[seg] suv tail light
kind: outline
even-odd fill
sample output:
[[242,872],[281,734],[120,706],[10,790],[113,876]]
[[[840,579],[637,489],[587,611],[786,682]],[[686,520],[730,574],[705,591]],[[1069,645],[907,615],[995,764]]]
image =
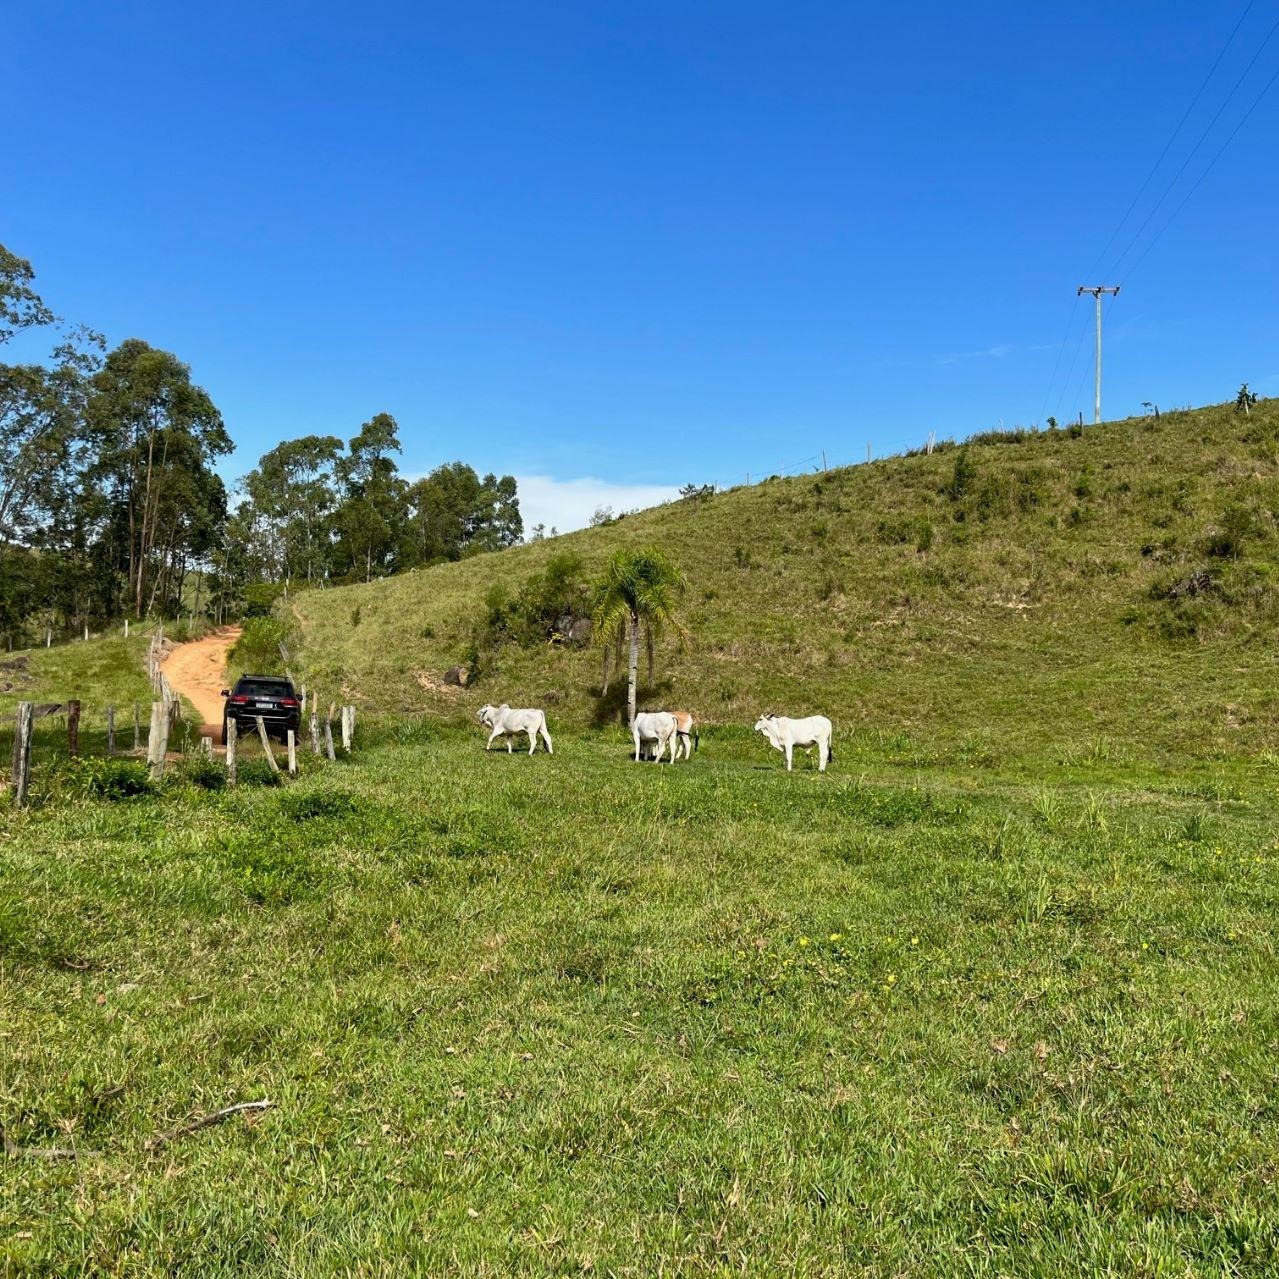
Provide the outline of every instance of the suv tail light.
[[282,706],[291,708],[296,707],[300,704],[297,699],[292,697],[286,697],[281,699],[280,704]]
[[243,704],[247,704],[249,700],[247,696],[243,695],[233,695],[227,700],[232,704],[242,705]]

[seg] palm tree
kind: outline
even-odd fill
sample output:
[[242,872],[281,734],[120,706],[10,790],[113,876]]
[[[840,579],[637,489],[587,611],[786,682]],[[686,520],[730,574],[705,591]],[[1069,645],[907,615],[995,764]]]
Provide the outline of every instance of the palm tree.
[[628,723],[634,720],[636,712],[636,692],[641,628],[647,631],[651,682],[653,637],[666,625],[680,627],[675,617],[675,608],[685,589],[685,579],[677,567],[658,548],[623,548],[618,549],[609,560],[605,576],[597,590],[593,613],[594,635],[605,650],[606,671],[604,688],[607,692],[607,661],[610,648],[615,642],[619,648],[624,636],[629,642],[628,687]]

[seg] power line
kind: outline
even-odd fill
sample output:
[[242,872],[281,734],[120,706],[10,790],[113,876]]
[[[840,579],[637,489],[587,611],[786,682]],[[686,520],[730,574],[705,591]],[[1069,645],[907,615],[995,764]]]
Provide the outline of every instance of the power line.
[[1058,346],[1053,369],[1041,409],[1041,417],[1046,415],[1056,382],[1063,355],[1073,329],[1075,316],[1078,308],[1072,305],[1068,313],[1068,322],[1061,342]]
[[1273,86],[1279,79],[1279,68],[1274,73],[1214,156],[1141,254],[1126,274],[1125,279],[1130,278],[1156,245],[1211,171]]
[[1232,87],[1224,100],[1150,210],[1108,273],[1112,276],[1118,275],[1121,265],[1135,246],[1151,221],[1180,179],[1261,55],[1269,42],[1279,28],[1278,18],[1257,48],[1241,75]]
[[1054,408],[1054,416],[1061,410],[1062,402],[1066,399],[1068,390],[1073,386],[1073,375],[1087,330],[1086,325],[1081,327],[1080,334],[1075,347],[1067,374],[1062,386],[1057,402]]
[[1094,277],[1106,254],[1133,212],[1196,106],[1255,3],[1255,0],[1248,0],[1247,4],[1183,114],[1170,135],[1125,212],[1112,232],[1087,274]]

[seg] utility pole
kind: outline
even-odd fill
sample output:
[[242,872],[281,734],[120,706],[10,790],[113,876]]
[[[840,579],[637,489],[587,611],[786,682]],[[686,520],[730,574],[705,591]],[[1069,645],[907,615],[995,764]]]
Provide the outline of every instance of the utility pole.
[[1094,296],[1096,307],[1096,329],[1095,424],[1099,424],[1101,420],[1102,336],[1102,297],[1105,293],[1117,297],[1121,286],[1078,286],[1077,297],[1087,293]]

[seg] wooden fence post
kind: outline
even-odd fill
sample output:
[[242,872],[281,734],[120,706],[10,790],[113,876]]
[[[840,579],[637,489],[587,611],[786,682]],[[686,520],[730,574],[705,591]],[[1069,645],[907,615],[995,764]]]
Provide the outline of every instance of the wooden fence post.
[[127,616],[124,620],[124,638],[129,638],[129,620]]
[[212,759],[213,753],[213,745],[211,736],[201,736],[200,741],[200,752],[207,758]]
[[152,717],[152,727],[154,746],[154,757],[151,761],[153,780],[158,781],[163,775],[167,755],[170,720],[165,703],[161,702],[153,702]]
[[114,709],[113,704],[108,704],[106,708],[107,748],[107,753],[109,757],[114,756],[115,752],[115,738]]
[[332,733],[331,710],[330,711],[330,717],[325,721],[324,732],[324,737],[327,757],[330,762],[334,762],[336,757],[335,753]]
[[344,705],[340,708],[340,726],[342,747],[345,753],[349,754],[350,750],[349,708],[348,706]]
[[311,747],[313,754],[319,755],[321,751],[318,714],[313,706],[311,711],[309,724],[310,730]]
[[133,702],[133,751],[136,753],[140,748],[140,714],[138,702]]
[[67,720],[69,757],[74,758],[78,756],[79,741],[78,737],[81,712],[81,703],[79,699],[71,699],[68,703],[68,716]]
[[296,776],[297,770],[296,735],[294,730],[290,728],[287,732],[288,771],[291,776]]
[[272,772],[278,775],[279,767],[273,753],[262,716],[255,716],[256,724],[261,742]]
[[12,781],[15,792],[15,805],[20,808],[26,804],[29,781],[32,731],[33,731],[33,704],[26,701],[18,703],[12,759]]
[[160,725],[162,718],[162,705],[158,702],[151,702],[151,713],[147,741],[147,750],[146,761],[149,766],[154,766],[159,741]]
[[234,788],[237,776],[236,751],[238,733],[236,719],[228,718],[226,722],[225,737],[226,762],[228,773],[228,784]]

